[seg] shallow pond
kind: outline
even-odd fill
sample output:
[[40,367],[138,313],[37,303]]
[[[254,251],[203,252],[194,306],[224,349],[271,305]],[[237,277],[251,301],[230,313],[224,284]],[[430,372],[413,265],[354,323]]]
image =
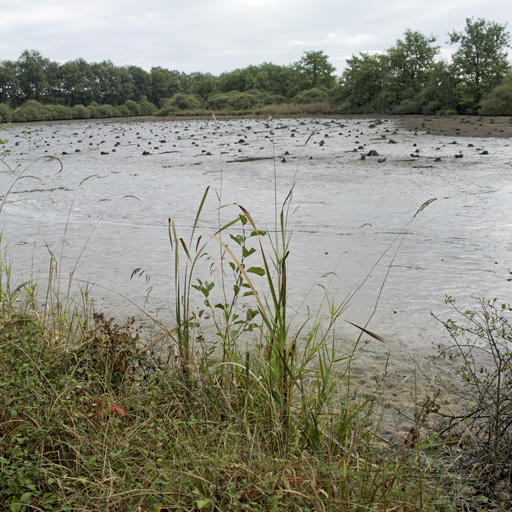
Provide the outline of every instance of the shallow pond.
[[[180,234],[188,238],[205,188],[211,187],[197,233],[210,233],[239,214],[238,203],[249,211],[260,229],[274,230],[276,201],[279,209],[294,183],[289,221],[292,232],[289,261],[290,304],[296,326],[320,306],[325,291],[338,302],[359,287],[383,253],[383,258],[350,302],[342,318],[363,325],[377,307],[368,328],[386,338],[395,353],[427,356],[447,335],[430,313],[446,318],[450,311],[443,303],[445,295],[456,297],[463,307],[473,303],[472,295],[511,300],[512,199],[512,153],[509,139],[450,138],[406,131],[392,121],[287,119],[268,121],[260,119],[223,121],[93,121],[13,126],[8,134],[10,153],[0,171],[0,189],[5,193],[21,171],[25,176],[16,182],[0,215],[4,247],[12,259],[15,277],[20,283],[31,273],[40,279],[47,275],[51,253],[56,259],[63,279],[74,269],[73,280],[96,283],[91,292],[97,308],[116,315],[141,314],[131,301],[168,325],[173,325],[174,262],[168,234],[168,217],[172,217]],[[195,277],[219,283],[221,271],[218,262],[219,246],[210,241]],[[341,321],[338,333],[340,343],[358,336],[357,329]],[[437,198],[407,226],[420,206],[430,198]],[[249,263],[259,265],[257,252]],[[199,295],[193,308],[202,308]],[[361,158],[373,150],[379,154]]]

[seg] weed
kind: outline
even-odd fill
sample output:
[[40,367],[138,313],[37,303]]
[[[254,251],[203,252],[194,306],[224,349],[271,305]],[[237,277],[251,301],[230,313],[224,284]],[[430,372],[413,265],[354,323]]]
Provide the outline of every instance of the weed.
[[449,358],[464,384],[460,398],[461,414],[452,418],[451,428],[457,427],[461,437],[461,451],[457,452],[457,466],[464,481],[473,489],[468,500],[487,500],[509,510],[512,505],[512,327],[510,321],[512,309],[509,304],[501,304],[495,299],[491,301],[479,299],[479,307],[465,310],[459,308],[451,296],[445,301],[453,307],[456,317],[443,322],[454,345],[440,347],[441,356]]

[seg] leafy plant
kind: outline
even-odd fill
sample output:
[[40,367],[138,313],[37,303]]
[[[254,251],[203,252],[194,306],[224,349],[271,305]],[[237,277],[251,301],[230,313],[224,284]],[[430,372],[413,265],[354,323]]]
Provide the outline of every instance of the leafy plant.
[[475,491],[499,503],[506,504],[507,510],[512,504],[512,427],[512,307],[507,304],[500,304],[496,299],[490,300],[478,299],[479,307],[465,310],[459,308],[452,297],[447,297],[446,302],[451,305],[456,315],[455,319],[442,321],[453,342],[452,346],[444,346],[440,348],[442,356],[449,357],[464,383],[464,389],[460,399],[462,410],[461,416],[452,417],[453,425],[458,425],[461,430],[465,445],[464,452],[459,455],[459,465],[466,480],[474,486]]

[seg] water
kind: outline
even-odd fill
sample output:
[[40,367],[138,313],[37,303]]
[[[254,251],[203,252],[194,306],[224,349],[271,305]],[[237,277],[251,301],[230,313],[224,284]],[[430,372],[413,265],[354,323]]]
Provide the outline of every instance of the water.
[[[14,185],[0,218],[4,246],[11,258],[18,283],[31,275],[43,280],[53,253],[64,278],[74,269],[73,280],[95,283],[92,292],[97,308],[118,316],[134,313],[143,318],[140,308],[172,327],[174,295],[174,262],[168,234],[168,218],[172,217],[180,234],[188,238],[203,192],[210,185],[209,194],[197,233],[213,233],[218,226],[241,213],[236,203],[248,209],[260,229],[274,230],[276,193],[279,206],[295,182],[291,212],[290,299],[297,327],[320,303],[327,286],[330,296],[340,301],[361,284],[381,255],[388,251],[349,305],[342,318],[364,325],[379,301],[369,328],[388,340],[393,349],[403,353],[426,354],[447,338],[441,325],[430,314],[446,317],[445,295],[455,296],[463,307],[474,303],[472,295],[511,301],[512,157],[509,139],[452,138],[409,132],[391,121],[283,119],[268,123],[264,120],[202,121],[93,121],[15,126],[8,132],[10,155],[4,160],[15,173],[5,166],[0,167],[0,186],[4,194],[21,170],[25,175]],[[211,242],[198,268],[198,277],[219,283],[218,246]],[[437,197],[407,228],[398,254],[391,245],[423,203]],[[357,337],[358,330],[342,322],[339,340]],[[371,150],[379,152],[379,156],[360,158]],[[199,296],[194,303],[195,310],[202,307]],[[218,195],[222,205],[230,205],[218,211]],[[53,154],[61,161],[46,159]]]

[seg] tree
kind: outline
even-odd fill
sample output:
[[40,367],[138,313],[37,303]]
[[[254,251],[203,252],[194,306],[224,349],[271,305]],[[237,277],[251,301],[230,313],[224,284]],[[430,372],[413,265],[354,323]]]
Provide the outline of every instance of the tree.
[[425,85],[429,72],[434,67],[434,58],[439,52],[439,46],[431,46],[437,39],[432,36],[427,36],[417,31],[406,30],[403,40],[397,40],[396,45],[387,50],[389,60],[390,82],[387,90],[389,103],[397,105],[404,101],[411,103],[416,102],[419,109],[419,102],[418,95]]
[[216,79],[213,75],[209,73],[194,72],[189,75],[190,85],[188,92],[196,95],[200,97],[204,100],[208,99],[208,97],[217,92],[217,88]]
[[151,76],[148,72],[141,68],[137,66],[127,66],[127,70],[131,80],[132,86],[132,94],[131,99],[138,102],[144,97],[150,96],[151,92]]
[[487,98],[482,101],[482,105],[479,111],[480,114],[485,115],[495,115],[512,116],[512,73],[506,76],[501,84],[492,89]]
[[302,90],[322,86],[326,88],[331,88],[334,86],[336,79],[334,75],[335,68],[328,60],[328,56],[322,51],[310,51],[305,53],[295,65],[301,76],[303,84]]
[[359,56],[354,55],[347,60],[347,65],[340,79],[339,90],[336,94],[337,97],[336,102],[341,104],[343,110],[349,112],[369,112],[374,110],[382,111],[388,106],[383,100],[383,92],[389,80],[389,57],[384,54],[379,54],[371,55],[367,53],[360,53]]
[[421,112],[425,114],[450,113],[456,112],[456,78],[453,74],[452,70],[448,63],[444,61],[440,61],[435,63],[420,94]]
[[0,103],[5,103],[11,106],[18,106],[22,101],[22,96],[17,73],[17,63],[12,61],[4,61],[0,63]]
[[17,66],[18,78],[21,91],[25,100],[34,99],[38,101],[41,99],[46,84],[45,67],[47,59],[42,56],[41,53],[35,50],[24,50],[17,61]]
[[454,31],[448,34],[450,39],[450,44],[459,44],[459,49],[453,54],[453,66],[460,81],[459,94],[459,99],[464,109],[471,113],[475,113],[482,98],[494,87],[500,83],[510,67],[507,57],[506,48],[510,47],[510,34],[506,30],[506,24],[502,25],[495,22],[488,22],[480,18],[475,21],[467,17],[465,31],[458,32]]
[[181,92],[180,74],[177,70],[170,71],[161,67],[153,67],[150,72],[151,76],[151,99],[154,104],[159,104],[163,99],[171,97],[178,92]]

